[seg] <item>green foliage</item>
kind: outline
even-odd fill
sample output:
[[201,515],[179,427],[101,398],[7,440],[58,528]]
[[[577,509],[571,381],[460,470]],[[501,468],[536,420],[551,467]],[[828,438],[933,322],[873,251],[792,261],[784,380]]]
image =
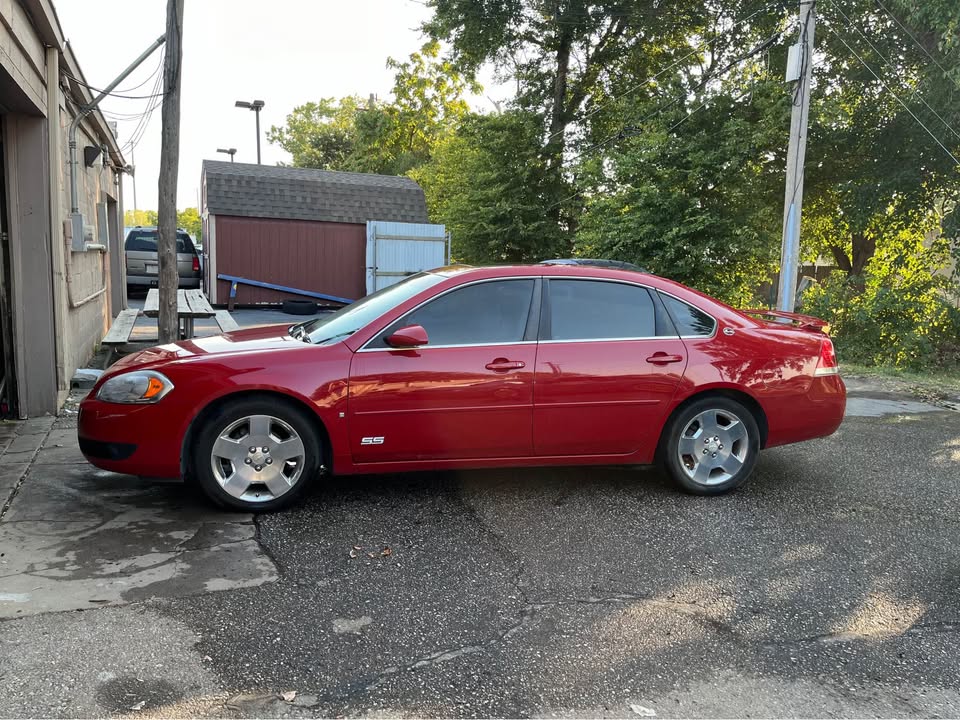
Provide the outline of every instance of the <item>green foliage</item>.
[[138,226],[156,226],[158,223],[158,218],[157,211],[151,210],[126,210],[124,213],[124,225],[127,227]]
[[[202,243],[202,222],[197,208],[187,208],[177,212],[177,227],[185,229],[198,243]],[[124,214],[124,227],[131,227],[136,226],[153,227],[158,226],[158,218],[157,211],[151,210],[126,210]]]
[[753,304],[759,278],[768,277],[778,260],[780,212],[778,201],[782,196],[782,166],[773,152],[783,138],[781,121],[787,111],[776,78],[765,77],[749,85],[746,92],[733,83],[716,89],[701,112],[691,113],[682,108],[656,117],[642,127],[643,133],[624,141],[601,162],[585,163],[583,178],[591,177],[594,188],[589,191],[577,238],[578,254],[627,260],[713,294],[734,304]]
[[187,231],[195,240],[198,244],[202,244],[202,220],[197,209],[192,207],[177,212],[177,226]]
[[296,107],[282,127],[272,126],[266,137],[291,154],[294,166],[400,175],[428,161],[434,146],[469,109],[463,97],[467,89],[477,89],[476,85],[461,78],[448,61],[439,58],[439,44],[430,41],[404,63],[388,58],[387,66],[395,70],[393,98],[390,102],[364,101],[357,97],[326,98]]
[[267,140],[278,145],[291,154],[294,166],[331,170],[343,168],[354,149],[356,138],[354,123],[355,116],[361,106],[359,97],[346,97],[338,101],[333,98],[324,98],[316,102],[309,102],[296,107],[286,118],[286,125],[281,127],[273,126],[267,133]]
[[960,367],[960,311],[949,303],[949,278],[942,273],[949,253],[946,241],[941,237],[931,241],[915,228],[907,227],[900,230],[890,242],[882,244],[868,265],[866,278],[849,277],[842,271],[834,272],[827,281],[812,287],[804,297],[803,311],[829,321],[840,359],[868,365],[884,365],[916,370],[928,368],[950,369]]
[[435,148],[433,160],[410,174],[424,187],[432,220],[445,224],[452,233],[453,253],[458,261],[481,264],[534,262],[563,251],[564,237],[556,223],[551,221],[545,211],[550,200],[550,174],[541,155],[541,118],[521,110],[495,115],[471,115],[466,117],[456,133],[448,136]]

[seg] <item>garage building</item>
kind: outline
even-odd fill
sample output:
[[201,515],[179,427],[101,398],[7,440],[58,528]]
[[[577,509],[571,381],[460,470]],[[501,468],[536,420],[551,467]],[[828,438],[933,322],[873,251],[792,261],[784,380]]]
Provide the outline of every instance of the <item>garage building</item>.
[[[362,298],[370,289],[368,270],[371,264],[368,254],[371,220],[380,225],[396,223],[413,224],[401,226],[443,240],[443,226],[429,226],[424,192],[414,180],[402,177],[214,161],[205,160],[202,171],[202,199],[204,286],[211,303],[223,305],[228,302],[232,282],[217,278],[226,275],[349,299]],[[241,283],[237,285],[235,303],[242,305],[277,303],[301,296]],[[443,263],[430,261],[427,268]]]

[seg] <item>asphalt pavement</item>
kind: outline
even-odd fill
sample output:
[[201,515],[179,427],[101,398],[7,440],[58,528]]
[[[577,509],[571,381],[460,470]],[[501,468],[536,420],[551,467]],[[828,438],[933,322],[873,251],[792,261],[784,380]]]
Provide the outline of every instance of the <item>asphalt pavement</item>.
[[[68,447],[69,412],[52,425],[26,471],[0,524],[0,670],[0,716],[256,717],[367,716],[665,717],[798,716],[919,717],[960,715],[960,550],[956,541],[960,496],[960,398],[931,402],[897,387],[852,381],[851,414],[831,438],[765,451],[749,484],[731,495],[707,499],[680,494],[658,470],[619,468],[502,470],[326,480],[298,508],[270,515],[217,517],[200,497],[176,485],[149,486],[83,466]],[[61,613],[41,604],[53,596],[61,599]]]

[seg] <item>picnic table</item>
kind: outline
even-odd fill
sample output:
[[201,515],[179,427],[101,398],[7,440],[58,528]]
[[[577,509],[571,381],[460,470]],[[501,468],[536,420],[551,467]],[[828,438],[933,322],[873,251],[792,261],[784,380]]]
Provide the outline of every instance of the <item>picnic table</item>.
[[[178,290],[178,315],[181,327],[180,334],[182,339],[194,338],[194,319],[214,317],[221,332],[231,332],[239,329],[239,325],[227,310],[214,310],[200,290]],[[112,359],[114,352],[133,352],[157,343],[156,337],[131,342],[130,338],[141,311],[133,308],[120,311],[100,344],[112,349],[107,358],[108,364]],[[154,318],[159,316],[159,290],[151,289],[148,293],[142,314]]]
[[[217,313],[210,304],[201,289],[191,289],[187,290],[179,289],[177,293],[177,312],[181,328],[181,334],[184,339],[194,338],[194,322],[196,318],[206,318],[215,317]],[[143,314],[154,319],[159,316],[159,289],[149,289],[143,310]]]

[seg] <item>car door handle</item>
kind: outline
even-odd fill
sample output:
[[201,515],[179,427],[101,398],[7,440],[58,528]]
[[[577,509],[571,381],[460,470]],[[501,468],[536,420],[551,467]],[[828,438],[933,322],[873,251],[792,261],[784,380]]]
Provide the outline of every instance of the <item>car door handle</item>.
[[669,354],[662,352],[658,352],[646,358],[646,362],[656,365],[663,365],[684,361],[683,355]]
[[503,372],[511,370],[524,368],[526,364],[522,361],[511,361],[504,358],[499,358],[485,365],[486,369],[497,372]]

